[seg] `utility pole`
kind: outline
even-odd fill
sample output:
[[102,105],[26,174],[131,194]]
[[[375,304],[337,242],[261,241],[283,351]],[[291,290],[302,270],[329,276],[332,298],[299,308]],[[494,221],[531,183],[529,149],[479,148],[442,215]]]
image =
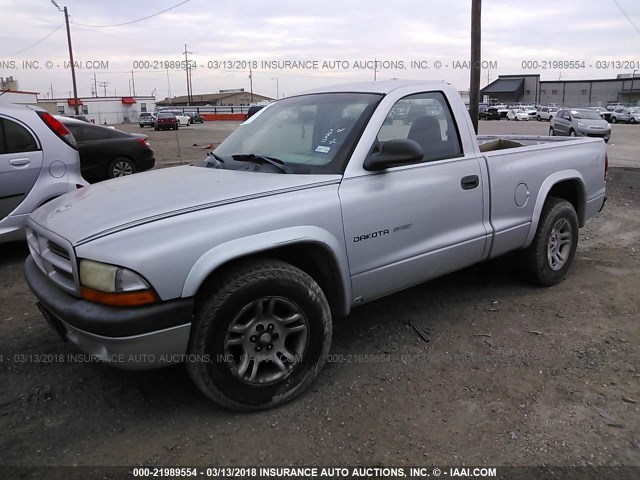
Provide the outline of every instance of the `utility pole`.
[[374,82],[377,81],[377,59],[374,59]]
[[252,69],[250,65],[250,72],[249,76],[250,82],[250,103],[254,103],[253,86],[253,80]]
[[276,100],[280,99],[279,98],[279,78],[277,77],[272,77],[271,80],[275,80],[276,82]]
[[54,93],[52,83],[50,83],[50,86],[51,98],[55,98],[54,95]]
[[93,82],[93,86],[94,96],[96,97],[98,96],[97,83],[96,75],[94,72],[93,76],[94,78]]
[[101,86],[104,90],[104,97],[106,97],[107,96],[106,89],[109,83],[110,82],[108,82],[102,81],[104,82],[100,82],[100,88]]
[[191,103],[191,92],[190,71],[188,58],[188,54],[193,52],[191,52],[187,51],[187,44],[185,44],[184,54],[185,56],[185,69],[186,73],[187,89],[187,104],[190,105]]
[[471,62],[469,102],[469,112],[476,135],[478,131],[479,105],[481,64],[481,0],[472,0],[471,15]]
[[71,37],[70,30],[68,11],[66,6],[62,9],[60,8],[55,0],[51,0],[52,4],[60,11],[63,11],[65,16],[66,29],[68,45],[69,55],[71,68],[73,89],[74,98],[73,103],[74,109],[76,114],[79,114],[78,104],[76,79]]
[[136,95],[135,86],[134,74],[134,72],[132,69],[131,74],[131,81],[133,93],[133,97],[137,96]]

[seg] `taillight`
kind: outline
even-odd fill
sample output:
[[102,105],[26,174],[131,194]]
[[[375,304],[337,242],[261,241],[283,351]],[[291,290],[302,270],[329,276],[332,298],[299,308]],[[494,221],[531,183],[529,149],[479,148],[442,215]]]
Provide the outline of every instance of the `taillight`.
[[605,182],[607,180],[608,172],[608,156],[609,155],[605,154],[605,163],[604,174],[604,178]]
[[147,138],[141,138],[137,140],[142,146],[146,148],[150,148],[150,144]]
[[50,129],[62,140],[66,143],[73,148],[77,150],[77,144],[75,139],[71,133],[66,127],[66,126],[50,114],[47,112],[36,112],[39,116]]

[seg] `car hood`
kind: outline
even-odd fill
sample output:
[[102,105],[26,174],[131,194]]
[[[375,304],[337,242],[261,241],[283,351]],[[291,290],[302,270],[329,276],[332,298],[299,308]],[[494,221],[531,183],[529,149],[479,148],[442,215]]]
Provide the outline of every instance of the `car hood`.
[[609,123],[607,121],[599,119],[576,119],[576,121],[581,123],[587,126],[588,127],[596,127],[607,128],[609,127]]
[[307,175],[251,172],[183,166],[156,170],[102,182],[78,190],[58,198],[42,206],[31,214],[30,220],[65,238],[75,246],[117,231],[169,217],[207,208],[318,186],[337,183],[342,179],[341,175]]

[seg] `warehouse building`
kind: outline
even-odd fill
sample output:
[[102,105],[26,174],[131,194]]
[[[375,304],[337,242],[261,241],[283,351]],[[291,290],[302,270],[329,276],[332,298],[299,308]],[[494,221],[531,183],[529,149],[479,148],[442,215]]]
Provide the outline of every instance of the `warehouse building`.
[[494,103],[553,104],[571,106],[605,106],[612,103],[631,104],[640,104],[640,73],[634,75],[628,74],[620,74],[614,79],[570,80],[540,81],[540,74],[509,75],[501,75],[494,81],[481,90],[481,95],[486,97]]
[[155,109],[155,97],[151,96],[126,96],[124,97],[82,97],[75,100],[72,98],[42,99],[38,101],[38,105],[53,114],[75,114],[75,108],[76,101],[78,106],[78,113],[83,115],[96,124],[137,123],[140,112],[153,112]]
[[176,96],[162,100],[157,102],[157,105],[165,107],[175,105],[210,106],[247,106],[255,103],[273,101],[272,98],[254,93],[247,92],[243,89],[234,89],[230,90],[221,90],[217,93],[207,94],[193,94],[190,102],[186,95],[180,96]]

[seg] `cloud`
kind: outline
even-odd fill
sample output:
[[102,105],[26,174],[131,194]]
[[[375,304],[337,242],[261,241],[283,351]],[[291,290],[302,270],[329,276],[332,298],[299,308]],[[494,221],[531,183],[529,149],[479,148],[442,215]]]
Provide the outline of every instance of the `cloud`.
[[[194,92],[199,93],[213,92],[220,88],[249,87],[248,70],[243,68],[208,69],[209,62],[224,60],[252,61],[294,59],[367,61],[371,59],[444,61],[469,59],[470,5],[469,0],[433,0],[425,3],[411,0],[382,1],[328,0],[313,3],[285,0],[276,2],[219,0],[215,2],[195,0],[154,18],[122,27],[106,28],[85,27],[77,24],[99,25],[125,22],[148,15],[176,4],[179,0],[153,0],[94,2],[66,0],[72,22],[72,35],[76,60],[108,60],[110,68],[99,70],[78,69],[78,88],[81,95],[89,95],[94,72],[99,80],[109,82],[108,93],[128,94],[130,71],[138,61],[181,61],[185,43],[199,65],[193,76]],[[523,73],[522,60],[583,60],[592,64],[599,59],[624,59],[638,61],[640,37],[613,3],[599,0],[583,0],[579,3],[542,0],[534,3],[497,0],[482,4],[482,58],[499,62],[490,75]],[[6,13],[0,35],[0,61],[15,60],[20,68],[22,60],[52,60],[57,65],[68,59],[64,27],[33,48],[14,58],[6,56],[31,44],[48,34],[63,21],[63,15],[45,0],[0,1],[0,9]],[[268,95],[275,95],[275,76],[281,92],[290,93],[332,83],[373,79],[373,72],[350,69],[318,71],[287,70],[279,71],[257,68],[254,72],[254,91]],[[56,94],[65,95],[71,90],[70,71],[61,68],[33,70],[0,68],[0,76],[17,76],[22,89],[46,92],[52,85]],[[170,85],[173,95],[183,94],[186,89],[184,71],[147,68],[136,68],[136,91],[150,93],[154,88],[162,98]],[[448,69],[407,69],[378,71],[379,79],[397,77],[447,80],[462,89],[468,88],[469,71]],[[624,72],[587,68],[562,73],[563,78],[609,78]],[[618,0],[635,24],[640,25],[640,3],[635,0]],[[542,78],[557,78],[558,71],[540,71]]]

